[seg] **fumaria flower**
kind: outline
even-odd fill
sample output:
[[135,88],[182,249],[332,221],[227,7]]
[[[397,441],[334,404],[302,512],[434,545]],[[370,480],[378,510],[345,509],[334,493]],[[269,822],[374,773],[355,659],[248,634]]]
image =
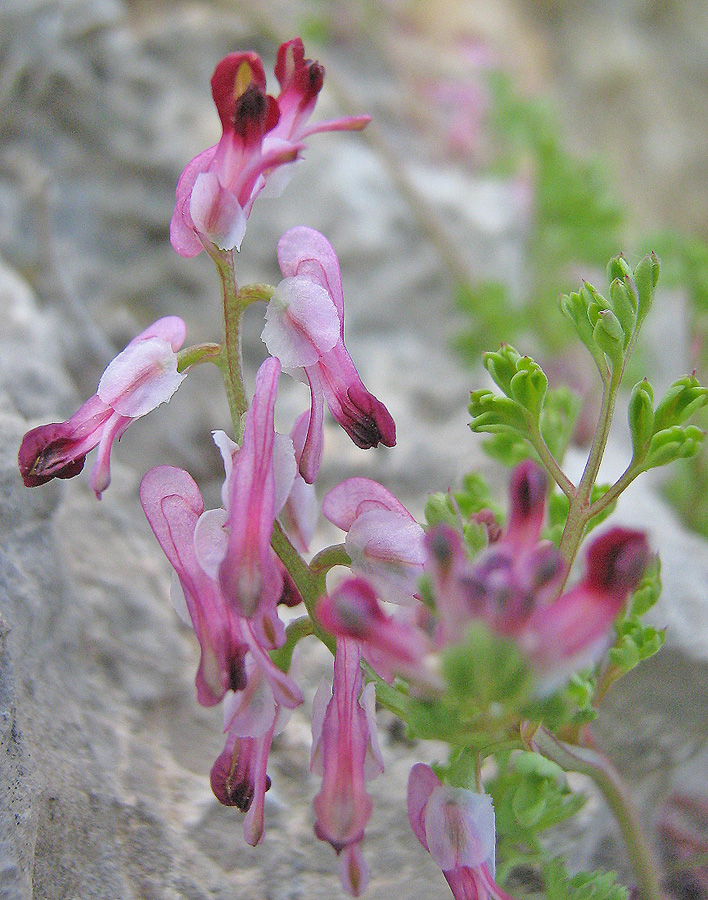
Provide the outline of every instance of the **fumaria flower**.
[[332,695],[328,698],[328,689],[324,684],[320,685],[313,701],[312,723],[313,739],[310,770],[323,776],[321,789],[314,801],[316,836],[331,844],[340,857],[339,870],[344,889],[353,896],[359,896],[365,889],[368,879],[367,869],[360,846],[373,805],[365,787],[365,780],[375,778],[384,768],[376,733],[374,684],[368,684],[362,691],[361,654],[356,641],[340,637],[336,646]]
[[324,517],[347,533],[345,548],[351,560],[352,573],[364,578],[374,586],[382,599],[405,605],[412,604],[424,566],[426,555],[423,530],[403,505],[383,486],[372,480],[360,477],[355,477],[343,481],[325,495],[322,506]]
[[502,635],[514,638],[539,674],[553,679],[566,669],[578,666],[580,659],[591,658],[606,641],[607,632],[641,577],[650,553],[644,533],[616,527],[593,540],[587,551],[586,573],[579,583],[558,597],[568,566],[559,551],[549,542],[539,540],[545,512],[546,476],[536,464],[528,460],[515,468],[510,485],[510,517],[503,535],[472,563],[467,560],[459,534],[447,526],[438,526],[426,535],[426,570],[431,579],[439,617],[436,641],[439,646],[449,643],[465,624],[479,619]]
[[491,799],[488,795],[443,785],[430,767],[423,764],[416,764],[411,771],[408,784],[408,808],[410,824],[415,835],[441,869],[456,900],[513,900],[495,881],[495,817]]
[[97,392],[68,421],[40,426],[31,430],[24,436],[18,455],[19,468],[25,485],[29,487],[39,486],[55,478],[70,478],[82,471],[87,453],[98,446],[98,455],[91,474],[90,483],[98,499],[110,483],[110,455],[113,444],[134,421],[170,399],[187,374],[178,372],[176,351],[182,346],[186,333],[185,323],[177,316],[168,316],[158,320],[134,339],[108,366],[99,382]]
[[188,164],[179,180],[176,191],[176,204],[170,227],[170,237],[174,248],[181,256],[194,257],[207,245],[214,245],[221,250],[239,249],[253,203],[268,181],[272,193],[283,186],[285,179],[272,177],[283,167],[295,160],[304,148],[303,139],[316,132],[338,130],[361,130],[368,122],[370,117],[348,117],[308,126],[307,122],[313,110],[324,80],[324,68],[316,62],[305,58],[302,41],[298,37],[279,47],[275,72],[282,89],[277,99],[267,94],[265,73],[259,56],[252,51],[229,54],[218,63],[211,81],[212,93],[222,126],[222,136],[218,144],[202,152]]
[[279,359],[285,371],[302,377],[310,386],[311,406],[306,436],[299,457],[300,472],[306,481],[313,482],[319,468],[323,446],[323,415],[325,402],[334,417],[358,447],[368,449],[382,443],[386,446],[395,446],[395,425],[386,407],[365,388],[344,344],[344,304],[339,263],[333,248],[324,236],[311,228],[300,226],[287,231],[278,242],[278,259],[284,279],[273,294],[266,312],[266,324],[262,336],[270,353]]

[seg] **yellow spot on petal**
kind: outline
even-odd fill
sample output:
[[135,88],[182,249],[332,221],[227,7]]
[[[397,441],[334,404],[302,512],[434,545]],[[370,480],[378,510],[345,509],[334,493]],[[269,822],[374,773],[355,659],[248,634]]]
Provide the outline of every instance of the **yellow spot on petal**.
[[251,83],[253,75],[251,66],[247,60],[244,60],[239,67],[237,71],[234,86],[234,99],[238,99],[245,91]]

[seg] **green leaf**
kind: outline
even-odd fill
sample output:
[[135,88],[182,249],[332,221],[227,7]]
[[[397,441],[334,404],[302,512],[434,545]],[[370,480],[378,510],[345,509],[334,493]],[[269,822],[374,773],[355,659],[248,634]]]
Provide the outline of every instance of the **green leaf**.
[[669,388],[657,406],[654,415],[654,431],[657,432],[682,423],[692,416],[695,412],[708,404],[708,389],[702,387],[694,375],[686,375],[674,382]]
[[683,426],[675,425],[654,434],[650,444],[649,450],[642,466],[644,470],[665,465],[679,459],[691,457],[698,453],[704,440],[705,434],[701,429],[694,425]]
[[544,866],[544,880],[547,900],[628,900],[629,894],[627,888],[616,883],[616,872],[583,872],[570,876],[562,859],[556,858]]
[[528,414],[518,403],[506,397],[500,397],[485,388],[471,392],[469,410],[472,417],[471,429],[476,432],[497,432],[511,429],[523,435],[527,434],[529,430]]

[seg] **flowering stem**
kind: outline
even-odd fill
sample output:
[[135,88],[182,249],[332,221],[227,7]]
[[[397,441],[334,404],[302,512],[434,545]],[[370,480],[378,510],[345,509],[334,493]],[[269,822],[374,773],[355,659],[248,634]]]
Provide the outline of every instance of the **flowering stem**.
[[314,611],[317,600],[324,594],[326,589],[325,584],[326,570],[316,574],[305,562],[289,540],[279,523],[276,519],[271,539],[271,545],[292,578],[302,598],[312,623],[312,633],[316,636],[334,653],[336,642],[334,638],[319,626],[314,616]]
[[657,866],[650,848],[649,842],[641,824],[637,811],[619,774],[606,756],[593,749],[564,744],[541,726],[535,733],[531,742],[533,749],[559,765],[566,771],[578,772],[590,778],[601,792],[617,821],[621,831],[632,867],[638,882],[640,900],[664,900]]
[[283,671],[287,673],[290,667],[294,650],[298,642],[303,638],[313,634],[313,620],[308,616],[303,616],[289,623],[286,629],[286,640],[282,647],[270,652],[271,661]]
[[243,381],[243,370],[241,328],[244,304],[239,296],[234,267],[233,251],[218,251],[214,249],[209,251],[211,257],[215,264],[221,281],[224,317],[224,342],[218,364],[221,370],[224,381],[236,439],[239,444],[242,437],[242,427],[241,418],[248,408],[248,401]]
[[310,568],[313,573],[318,576],[325,574],[332,568],[336,566],[349,566],[351,562],[350,558],[345,549],[344,544],[337,544],[325,548],[316,554],[310,563]]

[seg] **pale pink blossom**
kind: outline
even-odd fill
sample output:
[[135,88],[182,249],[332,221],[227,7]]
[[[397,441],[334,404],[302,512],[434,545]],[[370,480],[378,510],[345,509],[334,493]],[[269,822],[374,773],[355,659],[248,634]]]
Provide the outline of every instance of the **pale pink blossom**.
[[413,604],[426,556],[423,530],[403,505],[386,488],[374,481],[359,476],[343,481],[325,495],[322,506],[324,517],[346,532],[345,548],[351,560],[352,573],[364,578],[374,586],[382,599],[405,605]]
[[429,766],[417,763],[411,770],[408,785],[408,808],[410,824],[416,837],[441,869],[456,900],[513,900],[495,883],[495,819],[491,798],[487,795],[444,785]]
[[113,445],[133,422],[170,399],[187,374],[179,372],[176,352],[184,342],[186,331],[184,321],[175,315],[159,319],[139,335],[109,364],[99,383],[97,391],[68,421],[40,426],[29,431],[24,437],[18,455],[19,466],[25,485],[31,487],[43,484],[54,478],[71,478],[82,470],[87,453],[97,447],[99,452],[90,477],[91,485],[98,499],[110,483],[110,455]]
[[345,858],[340,860],[340,873],[344,889],[353,896],[359,896],[365,888],[368,874],[359,846],[364,836],[364,829],[371,815],[373,805],[365,786],[366,779],[374,778],[383,771],[383,763],[376,735],[374,684],[362,689],[361,654],[356,641],[341,638],[337,641],[332,694],[327,698],[328,689],[322,684],[314,697],[312,719],[313,740],[311,760],[312,771],[323,776],[321,789],[314,801],[316,836],[328,842]]
[[386,407],[365,388],[344,344],[344,304],[339,263],[333,249],[325,237],[313,229],[300,226],[285,233],[278,243],[278,258],[284,279],[277,288],[268,305],[263,338],[270,353],[279,359],[285,370],[304,379],[310,386],[311,404],[307,432],[299,458],[300,472],[307,482],[314,482],[320,463],[323,445],[323,414],[325,402],[334,417],[358,447],[368,449],[382,443],[386,446],[395,445],[395,425]]

